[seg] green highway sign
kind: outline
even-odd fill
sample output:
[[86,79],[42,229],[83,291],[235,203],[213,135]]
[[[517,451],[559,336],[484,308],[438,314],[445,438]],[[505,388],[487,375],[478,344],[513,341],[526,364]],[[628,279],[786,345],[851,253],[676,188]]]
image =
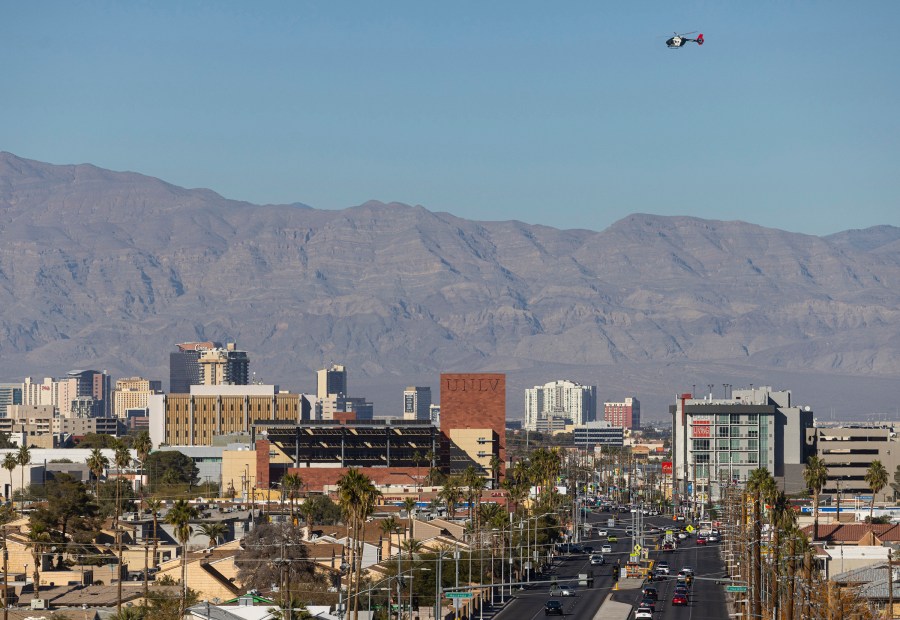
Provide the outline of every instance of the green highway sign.
[[746,586],[728,585],[730,586],[726,586],[726,592],[733,593],[745,593],[748,591],[748,587]]
[[473,594],[470,592],[460,592],[454,591],[445,593],[447,598],[472,598]]

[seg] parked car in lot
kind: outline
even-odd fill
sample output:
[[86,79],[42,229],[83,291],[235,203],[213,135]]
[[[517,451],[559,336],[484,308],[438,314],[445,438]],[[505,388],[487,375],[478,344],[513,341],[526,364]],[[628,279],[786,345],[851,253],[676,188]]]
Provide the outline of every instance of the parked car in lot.
[[561,602],[557,600],[548,600],[545,604],[545,616],[553,615],[557,615],[564,616],[563,606]]

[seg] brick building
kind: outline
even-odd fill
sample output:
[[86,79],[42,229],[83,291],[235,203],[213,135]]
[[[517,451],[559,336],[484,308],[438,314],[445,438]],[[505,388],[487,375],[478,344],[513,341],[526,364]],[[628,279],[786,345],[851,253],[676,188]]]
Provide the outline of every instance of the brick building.
[[451,474],[458,474],[471,464],[481,468],[487,478],[491,475],[490,461],[494,455],[500,458],[500,476],[505,473],[506,376],[499,373],[442,373],[440,384],[440,428],[443,438],[443,461]]

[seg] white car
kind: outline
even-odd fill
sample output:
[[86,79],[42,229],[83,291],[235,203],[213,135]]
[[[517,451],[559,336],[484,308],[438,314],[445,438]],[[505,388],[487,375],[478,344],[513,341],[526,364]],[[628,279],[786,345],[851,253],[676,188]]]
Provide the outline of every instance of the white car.
[[686,566],[682,568],[680,572],[685,573],[683,574],[688,575],[693,576],[695,572],[693,568],[689,566]]
[[605,562],[604,557],[601,555],[592,555],[590,558],[590,565],[594,566],[599,565],[603,565]]
[[612,549],[611,545],[607,544],[601,547],[601,553],[605,554],[612,553]]
[[648,607],[640,607],[636,612],[634,618],[637,620],[645,619],[644,620],[653,620],[653,610]]
[[608,530],[598,530],[597,535],[598,537],[603,538],[608,537],[609,533],[608,534]]

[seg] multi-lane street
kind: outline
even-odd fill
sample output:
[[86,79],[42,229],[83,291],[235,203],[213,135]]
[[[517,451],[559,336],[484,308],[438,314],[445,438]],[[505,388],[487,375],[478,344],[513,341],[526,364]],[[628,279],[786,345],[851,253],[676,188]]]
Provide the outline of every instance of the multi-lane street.
[[[498,615],[501,620],[534,620],[545,616],[545,603],[551,599],[562,602],[564,618],[592,618],[608,595],[612,594],[613,600],[629,603],[636,608],[641,599],[641,589],[613,591],[612,567],[617,561],[623,567],[635,542],[626,530],[631,523],[631,515],[627,513],[602,513],[592,512],[585,519],[593,526],[591,536],[582,539],[582,544],[592,546],[597,553],[606,542],[606,537],[597,537],[598,530],[609,530],[609,534],[617,537],[618,541],[611,544],[612,552],[603,554],[606,562],[603,566],[591,566],[587,553],[560,554],[556,557],[553,568],[549,573],[537,578],[545,583],[533,584],[523,590],[513,590],[514,597]],[[650,559],[667,561],[671,568],[671,579],[652,583],[659,592],[659,600],[653,617],[661,620],[676,619],[721,619],[727,617],[724,588],[716,582],[724,575],[724,567],[715,543],[697,547],[695,537],[682,541],[677,550],[666,552],[654,550],[656,536],[644,538],[650,549]],[[686,566],[693,568],[695,572],[689,603],[686,607],[673,607],[671,603],[678,571]],[[593,587],[575,586],[572,596],[550,595],[551,584],[577,584],[579,573],[593,575]],[[671,517],[645,517],[645,528],[654,527],[661,529],[674,526]],[[615,528],[607,527],[607,520],[614,516],[617,520]]]

